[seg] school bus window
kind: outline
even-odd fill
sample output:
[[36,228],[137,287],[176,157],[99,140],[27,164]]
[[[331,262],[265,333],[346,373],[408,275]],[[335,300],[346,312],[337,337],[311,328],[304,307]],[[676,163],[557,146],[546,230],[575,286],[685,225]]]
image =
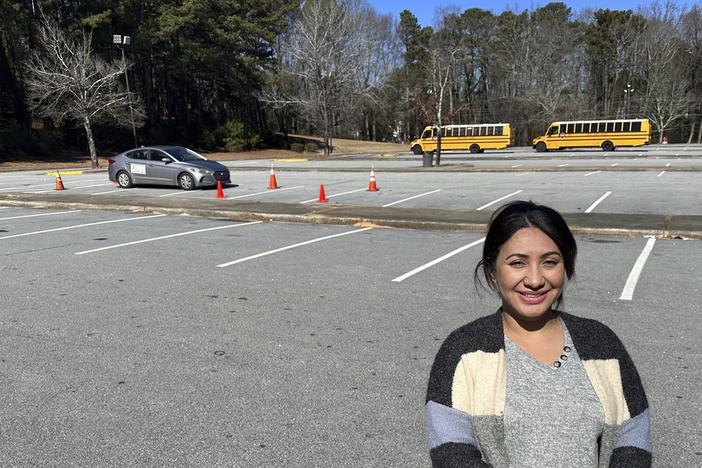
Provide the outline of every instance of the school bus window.
[[500,136],[504,135],[503,134],[503,127],[500,125],[495,127],[495,135]]
[[631,122],[627,122],[629,121],[623,123],[623,131],[626,132],[630,132],[631,128]]
[[621,132],[622,130],[622,122],[616,122],[615,125],[615,132]]
[[571,124],[567,124],[567,129],[566,133],[570,134],[574,133],[574,124],[570,123]]
[[465,135],[465,129],[464,127],[460,127],[458,130],[458,136],[460,137],[464,137]]
[[599,128],[598,132],[605,132],[606,127],[606,123],[604,122],[599,122]]
[[582,131],[582,123],[576,123],[575,126],[575,133],[581,133]]
[[589,133],[590,131],[590,123],[583,123],[582,132],[585,133]]
[[547,135],[550,136],[558,133],[558,126],[553,126],[549,128]]
[[494,132],[494,127],[490,126],[488,127],[487,128],[487,135],[489,136],[493,136]]
[[607,122],[606,125],[606,131],[609,132],[613,132],[614,128],[614,122]]
[[641,130],[641,122],[639,121],[634,121],[633,123],[632,121],[631,130],[633,132],[640,132]]

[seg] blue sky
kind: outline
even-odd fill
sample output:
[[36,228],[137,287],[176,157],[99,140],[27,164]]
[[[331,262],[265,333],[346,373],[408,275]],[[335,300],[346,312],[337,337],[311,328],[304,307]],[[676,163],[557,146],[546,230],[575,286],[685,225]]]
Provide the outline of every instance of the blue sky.
[[[536,1],[480,0],[464,1],[424,0],[366,0],[380,13],[385,14],[389,13],[399,20],[399,14],[402,10],[407,9],[413,12],[422,26],[432,25],[437,7],[444,7],[452,5],[458,6],[461,11],[470,8],[480,8],[490,10],[496,13],[506,10],[521,11],[525,9],[533,10],[550,2],[547,1]],[[639,5],[649,5],[650,1],[634,0],[622,0],[618,1],[608,0],[566,0],[565,3],[572,9],[574,13],[588,7],[596,9],[600,8],[619,9],[629,9],[636,10]],[[681,0],[677,2],[682,5],[688,5],[696,3],[692,0]]]

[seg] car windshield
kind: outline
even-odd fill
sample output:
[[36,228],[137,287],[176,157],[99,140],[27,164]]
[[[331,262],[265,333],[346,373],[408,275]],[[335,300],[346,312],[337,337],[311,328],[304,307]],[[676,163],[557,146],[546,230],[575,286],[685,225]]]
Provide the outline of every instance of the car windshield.
[[168,148],[164,150],[175,159],[182,162],[197,161],[202,160],[206,160],[206,158],[195,152],[189,149],[185,148]]

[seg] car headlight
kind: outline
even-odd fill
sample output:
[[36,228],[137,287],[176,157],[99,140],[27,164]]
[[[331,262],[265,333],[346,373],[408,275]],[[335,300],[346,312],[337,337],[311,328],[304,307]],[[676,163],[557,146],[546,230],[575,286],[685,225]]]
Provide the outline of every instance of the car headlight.
[[192,171],[199,174],[208,175],[212,173],[212,171],[206,169],[200,168],[191,168]]

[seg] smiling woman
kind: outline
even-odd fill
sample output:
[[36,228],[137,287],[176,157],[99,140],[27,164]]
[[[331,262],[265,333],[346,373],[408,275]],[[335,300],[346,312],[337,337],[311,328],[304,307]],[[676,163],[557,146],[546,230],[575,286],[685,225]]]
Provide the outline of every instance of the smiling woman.
[[575,275],[576,242],[564,219],[554,209],[531,202],[515,201],[495,211],[488,228],[482,257],[475,271],[476,283],[482,271],[488,287],[498,293],[502,304],[497,313],[479,319],[454,331],[445,341],[437,353],[430,375],[425,408],[425,421],[432,462],[436,467],[607,467],[611,466],[650,467],[651,451],[648,404],[638,373],[623,345],[609,327],[590,319],[577,317],[560,310],[566,281]]

